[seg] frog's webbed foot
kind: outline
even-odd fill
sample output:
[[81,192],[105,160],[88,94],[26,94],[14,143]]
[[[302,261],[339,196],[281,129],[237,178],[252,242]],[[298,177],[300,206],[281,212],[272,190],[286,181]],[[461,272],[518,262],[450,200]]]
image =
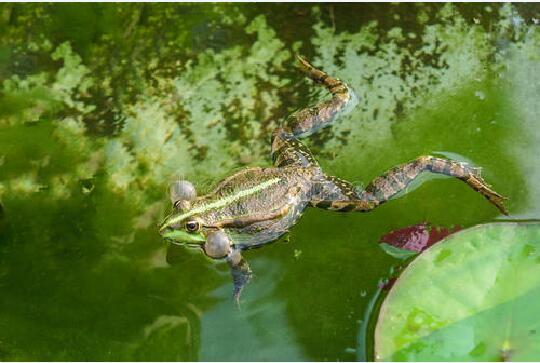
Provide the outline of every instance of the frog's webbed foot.
[[509,199],[507,197],[503,196],[495,191],[477,174],[472,174],[465,180],[468,185],[481,194],[491,203],[498,208],[501,213],[508,215],[508,211],[504,204],[504,201]]
[[239,305],[241,293],[245,285],[249,282],[253,275],[248,263],[243,258],[239,249],[233,248],[232,250],[226,258],[231,268],[231,272],[234,286],[233,295],[235,302]]

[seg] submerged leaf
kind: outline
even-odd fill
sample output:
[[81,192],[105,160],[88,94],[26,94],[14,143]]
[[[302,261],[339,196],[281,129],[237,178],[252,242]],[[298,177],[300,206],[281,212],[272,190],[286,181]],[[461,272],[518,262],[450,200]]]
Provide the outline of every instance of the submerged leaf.
[[380,245],[381,247],[385,252],[393,257],[400,259],[406,259],[417,254],[417,252],[415,251],[410,250],[396,247],[391,244],[385,243],[381,243]]
[[406,258],[419,252],[423,251],[437,242],[449,235],[462,229],[458,226],[452,228],[440,227],[434,227],[427,223],[420,223],[390,232],[382,236],[380,240],[382,248],[391,255],[397,258]]
[[537,360],[540,355],[540,336],[537,332],[540,325],[540,231],[540,224],[499,223],[479,226],[455,234],[424,252],[410,264],[392,288],[381,308],[375,334],[375,352],[377,360],[412,361],[466,361]]

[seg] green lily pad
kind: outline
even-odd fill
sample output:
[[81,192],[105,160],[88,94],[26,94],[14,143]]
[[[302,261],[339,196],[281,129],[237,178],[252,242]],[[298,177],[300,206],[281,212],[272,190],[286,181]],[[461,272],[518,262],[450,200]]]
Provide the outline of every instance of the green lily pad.
[[390,291],[381,308],[375,332],[375,359],[385,361],[495,361],[518,360],[523,361],[540,359],[540,224],[496,223],[476,227],[453,234],[424,252],[408,266]]

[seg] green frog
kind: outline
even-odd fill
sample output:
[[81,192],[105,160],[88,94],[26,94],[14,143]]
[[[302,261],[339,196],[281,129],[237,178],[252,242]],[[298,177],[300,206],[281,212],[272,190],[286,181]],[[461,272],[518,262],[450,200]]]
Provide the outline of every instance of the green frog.
[[316,83],[323,85],[331,93],[331,98],[314,106],[299,110],[286,118],[272,134],[271,151],[273,167],[247,167],[220,181],[209,194],[198,196],[193,184],[182,179],[171,184],[170,195],[174,210],[160,226],[160,233],[165,239],[201,249],[209,258],[227,261],[231,269],[234,287],[233,295],[238,303],[242,289],[253,275],[248,264],[241,255],[242,251],[258,247],[276,240],[287,232],[299,219],[306,208],[310,206],[340,212],[369,212],[386,202],[403,190],[423,172],[441,174],[460,179],[483,196],[503,213],[508,214],[503,203],[506,198],[491,189],[481,177],[478,169],[463,162],[429,156],[421,156],[410,162],[395,167],[372,181],[363,190],[359,190],[350,182],[325,174],[309,150],[299,139],[310,135],[320,129],[331,125],[340,115],[350,111],[358,101],[351,87],[341,81],[312,66],[307,60],[299,56],[300,68]]

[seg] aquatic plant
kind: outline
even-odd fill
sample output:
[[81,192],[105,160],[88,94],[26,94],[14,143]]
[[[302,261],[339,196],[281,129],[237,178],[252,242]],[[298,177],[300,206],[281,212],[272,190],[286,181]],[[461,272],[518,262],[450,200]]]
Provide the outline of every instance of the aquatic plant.
[[376,360],[411,361],[441,360],[486,361],[533,360],[539,356],[538,315],[540,255],[540,227],[536,224],[502,223],[479,226],[456,233],[425,251],[408,266],[394,284],[381,308],[376,331],[375,350]]

